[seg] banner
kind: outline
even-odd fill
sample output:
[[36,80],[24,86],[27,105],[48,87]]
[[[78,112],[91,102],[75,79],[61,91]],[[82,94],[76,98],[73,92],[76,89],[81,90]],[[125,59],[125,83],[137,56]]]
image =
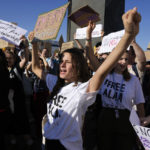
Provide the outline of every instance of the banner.
[[90,21],[95,22],[100,21],[100,17],[98,13],[90,7],[87,5],[83,7],[74,12],[69,16],[67,17],[79,26],[82,27],[86,27],[88,24],[89,20],[92,20]]
[[139,138],[145,149],[146,150],[150,150],[150,128],[140,126],[140,121],[136,112],[133,108],[130,115],[130,121],[135,131]]
[[68,3],[63,6],[59,8],[53,10],[40,15],[39,15],[34,29],[35,37],[36,37],[41,40],[55,39],[56,38],[61,25],[65,15],[67,8],[69,4],[70,3]]
[[103,53],[112,52],[112,51],[117,45],[121,39],[124,34],[125,31],[123,30],[120,31],[111,33],[106,36],[103,37],[102,44],[99,50],[98,51],[99,54]]
[[20,44],[20,40],[21,36],[26,34],[27,30],[21,28],[17,26],[12,23],[2,20],[0,20],[0,38],[6,41],[8,41],[8,42],[18,46]]
[[[77,28],[76,31],[76,39],[86,39],[86,33],[87,27],[83,27],[85,28]],[[103,25],[101,24],[97,24],[95,28],[92,33],[92,38],[101,37],[101,32],[103,29]]]
[[74,47],[74,41],[72,41],[68,42],[62,43],[61,52],[62,52],[67,49],[70,49]]

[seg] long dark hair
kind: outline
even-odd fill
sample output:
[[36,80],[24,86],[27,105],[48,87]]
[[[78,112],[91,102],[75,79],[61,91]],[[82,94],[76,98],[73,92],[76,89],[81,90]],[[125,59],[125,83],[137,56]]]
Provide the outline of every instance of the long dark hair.
[[0,70],[4,69],[4,71],[7,67],[7,61],[4,53],[0,48]]
[[[64,55],[64,53],[68,53],[71,54],[72,62],[73,66],[73,70],[74,68],[76,72],[76,77],[74,82],[76,86],[78,82],[85,82],[89,80],[90,76],[89,70],[88,69],[88,65],[85,58],[84,58],[83,54],[83,50],[81,49],[75,48],[71,48],[73,49],[68,49],[64,51],[60,54],[60,59],[59,57],[60,61],[61,61]],[[56,84],[51,94],[50,95],[50,99],[52,99],[59,91],[65,84],[65,80],[60,78],[58,72],[58,79]]]

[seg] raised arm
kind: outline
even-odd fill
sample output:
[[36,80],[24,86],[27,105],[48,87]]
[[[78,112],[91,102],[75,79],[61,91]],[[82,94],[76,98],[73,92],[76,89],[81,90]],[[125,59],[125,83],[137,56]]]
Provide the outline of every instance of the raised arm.
[[93,69],[93,71],[96,71],[100,65],[100,63],[96,57],[93,52],[92,41],[91,34],[92,36],[92,31],[93,31],[95,27],[95,23],[94,23],[90,21],[89,22],[86,33],[86,39],[85,43],[86,55],[90,61],[90,63]]
[[41,79],[45,80],[46,78],[46,74],[40,67],[39,60],[38,51],[38,47],[36,39],[34,37],[34,32],[30,32],[28,37],[30,42],[31,42],[32,46],[32,71]]
[[84,48],[78,39],[76,39],[76,33],[74,33],[74,40],[76,43],[78,47],[78,48],[83,49],[84,49]]
[[133,41],[131,44],[133,47],[136,57],[137,65],[138,68],[142,73],[145,69],[146,59],[145,54],[141,47],[135,42],[137,41]]
[[29,59],[29,51],[28,46],[29,48],[28,40],[24,37],[26,36],[22,36],[21,39],[22,40],[21,43],[23,45],[24,51],[24,56],[21,60],[19,64],[20,68],[24,68],[26,65]]
[[102,64],[98,69],[92,78],[91,78],[87,92],[91,92],[95,91],[99,89],[102,83],[106,76],[113,68],[124,52],[125,52],[129,45],[138,33],[139,31],[139,22],[141,21],[141,17],[140,14],[137,13],[137,9],[135,8],[131,10],[130,10],[122,16],[123,21],[124,25],[125,33],[124,35],[116,47]]

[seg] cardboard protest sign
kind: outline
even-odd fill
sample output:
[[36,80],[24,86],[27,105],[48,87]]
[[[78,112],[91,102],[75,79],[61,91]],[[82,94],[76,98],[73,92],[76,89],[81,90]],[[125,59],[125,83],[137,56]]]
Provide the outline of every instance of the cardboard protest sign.
[[73,48],[74,46],[74,41],[72,41],[68,42],[62,43],[61,52],[62,52],[67,49]]
[[0,38],[9,42],[10,43],[14,44],[15,45],[19,45],[21,41],[20,40],[21,36],[26,34],[27,30],[21,28],[12,23],[2,20],[0,20]]
[[130,114],[130,121],[133,127],[139,138],[145,149],[146,150],[150,150],[150,128],[148,128],[140,126],[140,121],[136,112],[133,108]]
[[90,21],[95,22],[100,21],[100,17],[98,13],[90,7],[87,5],[79,9],[74,12],[69,16],[67,17],[79,26],[82,27],[86,27],[88,24],[89,20],[92,20]]
[[0,48],[11,47],[15,47],[15,45],[11,44],[4,40],[0,39]]
[[[77,28],[76,31],[76,39],[86,39],[86,33],[87,27],[83,27],[85,28]],[[103,28],[102,24],[97,24],[95,28],[92,33],[92,38],[100,37],[101,36],[101,32],[103,29]]]
[[66,5],[65,3],[65,5],[53,10],[42,14],[38,16],[38,18],[34,29],[35,37],[41,40],[55,39],[56,38],[61,25],[65,15],[67,8],[69,4],[68,2]]
[[149,42],[147,49],[148,50],[150,50],[150,44]]
[[121,39],[124,34],[125,31],[123,30],[120,31],[111,33],[106,36],[103,37],[102,44],[98,52],[99,54],[103,53],[112,52],[112,51],[117,45]]
[[146,57],[146,61],[150,61],[150,50],[146,50],[148,51],[144,51]]

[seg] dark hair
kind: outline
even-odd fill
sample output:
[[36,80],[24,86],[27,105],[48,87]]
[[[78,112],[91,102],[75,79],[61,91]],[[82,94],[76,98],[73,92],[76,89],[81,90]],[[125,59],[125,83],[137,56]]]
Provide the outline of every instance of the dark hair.
[[0,70],[6,69],[7,67],[7,61],[4,53],[0,48]]
[[4,52],[0,49],[0,69],[1,75],[4,74],[4,75],[7,74],[8,76],[8,72],[7,65],[8,67],[7,62]]
[[[122,76],[123,74],[123,78],[125,81],[129,81],[131,78],[131,76],[127,68],[123,71]],[[111,72],[109,73],[112,74],[113,73],[115,69],[113,68]]]
[[135,53],[133,46],[131,45],[129,49],[130,53],[132,56],[136,56]]
[[[84,57],[81,49],[75,48],[71,48],[73,49],[68,49],[62,52],[60,56],[60,62],[63,57],[64,53],[68,53],[71,54],[73,66],[74,70],[75,68],[76,74],[75,85],[79,82],[85,82],[89,80],[90,76],[89,70],[88,69],[88,65],[85,58]],[[65,85],[65,80],[60,78],[59,76],[59,72],[58,74],[58,79],[56,84],[50,96],[50,99],[52,99],[57,93],[60,89],[61,88]]]
[[97,42],[95,46],[97,47],[101,46],[102,42],[98,42],[98,44]]

